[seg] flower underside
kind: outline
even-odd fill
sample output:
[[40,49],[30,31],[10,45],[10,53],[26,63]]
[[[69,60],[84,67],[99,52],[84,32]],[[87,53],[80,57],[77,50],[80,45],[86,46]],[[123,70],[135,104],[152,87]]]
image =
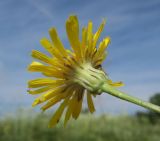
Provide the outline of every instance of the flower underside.
[[72,51],[65,49],[57,33],[55,28],[50,28],[49,32],[51,39],[51,43],[48,39],[44,38],[40,41],[42,46],[49,52],[50,56],[48,56],[38,51],[34,50],[32,52],[32,57],[40,61],[41,62],[34,61],[29,65],[28,70],[32,72],[39,72],[43,74],[46,78],[40,78],[32,80],[28,82],[29,93],[34,95],[41,94],[33,103],[33,106],[46,102],[41,108],[44,111],[48,109],[57,103],[62,101],[59,107],[51,119],[49,126],[52,127],[58,122],[64,110],[66,109],[65,119],[64,124],[66,124],[70,117],[77,119],[81,111],[82,107],[82,103],[84,95],[88,96],[87,97],[87,101],[89,110],[92,114],[95,110],[93,102],[92,97],[98,95],[96,94],[101,94],[101,90],[99,88],[100,85],[103,85],[103,83],[107,83],[113,86],[121,86],[123,82],[118,82],[114,83],[110,80],[103,70],[101,65],[105,58],[107,54],[105,50],[110,42],[110,38],[108,37],[104,38],[97,47],[97,43],[100,35],[105,25],[105,21],[103,20],[96,33],[93,33],[92,21],[89,21],[88,26],[82,29],[82,35],[80,41],[79,34],[79,27],[78,20],[76,16],[70,16],[66,23],[66,30],[71,47]]

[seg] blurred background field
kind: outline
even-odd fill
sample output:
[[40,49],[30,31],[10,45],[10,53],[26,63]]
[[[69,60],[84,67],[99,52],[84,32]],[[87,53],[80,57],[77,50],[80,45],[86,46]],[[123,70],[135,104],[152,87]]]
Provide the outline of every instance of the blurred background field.
[[[49,120],[52,115],[51,112],[45,113],[41,113],[37,114],[31,110],[24,110],[20,109],[14,114],[8,114],[0,118],[0,141],[107,141],[159,141],[160,137],[160,114],[150,111],[138,111],[133,115],[120,115],[116,116],[104,114],[90,114],[87,109],[83,109],[80,116],[77,120],[70,120],[66,127],[64,127],[63,122],[63,116],[62,118],[57,126],[53,128],[48,128],[48,124]],[[160,92],[151,97],[149,101],[155,104],[160,105]]]
[[153,124],[145,117],[141,118],[141,121],[139,118],[131,116],[118,116],[114,117],[107,115],[95,116],[86,114],[82,114],[77,121],[70,121],[68,125],[64,128],[62,123],[60,121],[60,124],[54,128],[51,129],[47,127],[48,121],[49,116],[45,115],[37,115],[31,116],[29,112],[25,113],[19,111],[17,117],[6,117],[0,120],[0,141],[107,141],[159,141],[160,137],[160,122]]

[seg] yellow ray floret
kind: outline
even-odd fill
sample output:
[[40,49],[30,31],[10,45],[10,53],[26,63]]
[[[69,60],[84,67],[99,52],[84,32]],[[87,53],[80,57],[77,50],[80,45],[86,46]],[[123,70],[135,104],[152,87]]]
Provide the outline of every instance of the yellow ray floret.
[[88,92],[87,97],[87,101],[89,110],[92,114],[95,110],[95,109],[92,98],[92,95]]
[[49,127],[52,127],[58,123],[63,112],[68,102],[68,98],[66,98],[57,110],[53,116],[50,121]]
[[100,36],[101,33],[105,25],[106,21],[104,19],[96,33],[94,34],[93,39],[93,47],[96,47],[96,45]]
[[49,33],[52,40],[54,46],[58,49],[59,49],[60,53],[61,51],[62,56],[67,57],[68,54],[67,53],[59,37],[58,36],[57,32],[55,28],[50,28]]

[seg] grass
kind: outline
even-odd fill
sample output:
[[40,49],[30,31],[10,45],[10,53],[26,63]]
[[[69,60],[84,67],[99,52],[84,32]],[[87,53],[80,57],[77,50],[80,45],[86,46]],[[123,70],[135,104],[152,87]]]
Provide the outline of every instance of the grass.
[[152,125],[148,120],[144,118],[144,119],[140,121],[135,117],[124,116],[114,117],[103,115],[99,116],[81,115],[79,119],[75,121],[71,120],[66,128],[63,127],[63,123],[60,122],[60,124],[54,128],[50,129],[47,127],[49,119],[49,116],[45,115],[39,115],[33,116],[29,112],[26,116],[26,114],[19,114],[18,113],[16,117],[6,116],[0,119],[0,141],[160,141],[160,123]]

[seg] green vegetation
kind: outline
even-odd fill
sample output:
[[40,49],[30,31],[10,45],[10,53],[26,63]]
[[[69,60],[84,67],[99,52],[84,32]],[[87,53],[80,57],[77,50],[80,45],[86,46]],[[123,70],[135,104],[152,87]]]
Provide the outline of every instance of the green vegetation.
[[[149,121],[153,124],[155,124],[160,121],[160,113],[155,112],[151,111],[148,111],[144,112],[138,111],[136,114],[139,120],[143,119],[144,118],[148,118]],[[160,93],[158,93],[154,94],[151,98],[150,96],[149,102],[150,102],[156,105],[160,106]]]
[[0,141],[160,141],[160,123],[151,124],[147,118],[143,118],[140,122],[136,117],[123,116],[113,117],[105,115],[97,116],[93,115],[91,116],[87,114],[82,114],[77,121],[70,121],[67,127],[64,129],[62,122],[54,128],[50,129],[47,127],[49,116],[41,114],[41,115],[32,116],[32,114],[28,112],[27,115],[22,114],[18,113],[16,117],[11,117],[7,116],[0,120]]

